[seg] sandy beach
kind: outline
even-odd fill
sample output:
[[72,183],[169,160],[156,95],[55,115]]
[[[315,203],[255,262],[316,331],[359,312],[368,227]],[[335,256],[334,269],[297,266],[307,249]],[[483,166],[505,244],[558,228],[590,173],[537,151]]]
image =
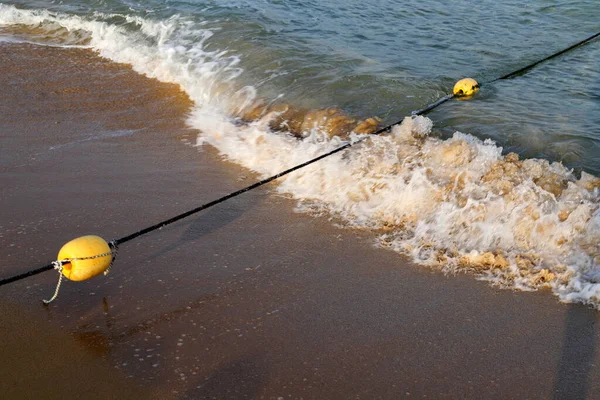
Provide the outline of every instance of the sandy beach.
[[[111,274],[83,282],[65,282],[56,301],[45,307],[40,300],[51,296],[58,278],[54,271],[0,288],[0,394],[7,399],[111,398],[212,399],[394,399],[403,398],[542,399],[600,399],[600,358],[594,347],[600,336],[597,311],[584,306],[560,304],[549,292],[521,292],[497,289],[466,275],[449,276],[413,264],[394,252],[375,248],[373,233],[336,227],[328,218],[295,213],[295,202],[274,193],[268,187],[252,191],[216,207],[122,246]],[[184,125],[192,102],[177,88],[139,75],[126,66],[101,59],[90,51],[0,42],[0,171],[2,178],[0,229],[1,274],[3,278],[52,261],[63,244],[79,235],[94,234],[110,239],[121,237],[254,182],[254,174],[220,158],[212,147],[193,147],[197,132]]]

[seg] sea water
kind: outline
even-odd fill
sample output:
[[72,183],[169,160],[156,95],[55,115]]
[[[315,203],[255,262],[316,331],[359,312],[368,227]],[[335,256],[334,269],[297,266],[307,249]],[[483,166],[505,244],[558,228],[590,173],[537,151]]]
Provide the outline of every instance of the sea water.
[[[350,227],[373,230],[376,245],[406,254],[419,264],[449,271],[468,271],[499,286],[532,290],[547,286],[563,301],[578,301],[600,306],[600,107],[600,39],[543,64],[520,77],[489,83],[495,79],[600,31],[600,4],[596,1],[406,1],[339,1],[335,2],[260,0],[165,1],[93,0],[33,1],[0,2],[0,41],[23,41],[48,46],[72,46],[92,49],[108,59],[131,65],[137,72],[162,81],[179,84],[195,104],[187,123],[200,130],[197,146],[214,146],[227,158],[267,177],[364,135],[356,126],[370,118],[381,126],[401,122],[388,134],[369,138],[362,143],[280,180],[276,190],[296,198],[298,211],[331,215]],[[411,111],[423,107],[450,92],[455,80],[469,76],[483,83],[481,91],[469,101],[451,100],[424,117],[410,117]]]

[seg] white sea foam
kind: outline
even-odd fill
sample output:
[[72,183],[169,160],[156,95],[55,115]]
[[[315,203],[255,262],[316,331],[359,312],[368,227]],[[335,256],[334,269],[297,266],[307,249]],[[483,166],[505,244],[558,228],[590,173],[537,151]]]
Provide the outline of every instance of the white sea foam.
[[[513,154],[504,156],[496,144],[457,131],[448,141],[432,135],[432,121],[424,117],[409,117],[388,135],[372,137],[349,151],[339,153],[281,179],[277,190],[297,197],[301,211],[331,213],[353,227],[375,230],[379,238],[378,244],[408,255],[417,262],[450,271],[467,270],[498,285],[529,290],[547,286],[564,301],[578,301],[600,306],[600,180],[585,173],[578,179],[560,164],[535,159],[521,160]],[[178,16],[158,22],[135,17],[96,14],[88,18],[54,13],[42,10],[26,11],[0,4],[0,26],[30,26],[59,25],[70,32],[88,32],[86,45],[114,61],[131,64],[136,71],[161,80],[180,84],[196,104],[188,122],[202,131],[197,143],[209,143],[230,159],[265,176],[274,174],[334,148],[343,142],[337,136],[332,139],[315,128],[303,140],[269,130],[269,115],[243,126],[229,117],[229,113],[256,98],[256,89],[239,84],[236,79],[242,72],[239,58],[226,52],[205,49],[213,33],[197,22]],[[122,20],[122,26],[106,21]]]
[[[58,13],[45,10],[22,10],[15,7],[0,4],[0,27],[21,27],[20,31],[26,38],[43,39],[39,33],[45,30],[49,35],[58,28],[68,32],[85,32],[83,43],[104,57],[120,63],[130,64],[135,71],[153,78],[166,82],[180,84],[198,106],[208,105],[227,110],[228,104],[219,93],[233,94],[226,84],[236,78],[243,70],[237,66],[239,58],[224,51],[205,51],[205,43],[212,35],[211,31],[188,19],[177,15],[163,21],[153,21],[135,16],[96,13],[87,17]],[[65,36],[62,31],[54,36]],[[118,26],[112,21],[120,21]]]

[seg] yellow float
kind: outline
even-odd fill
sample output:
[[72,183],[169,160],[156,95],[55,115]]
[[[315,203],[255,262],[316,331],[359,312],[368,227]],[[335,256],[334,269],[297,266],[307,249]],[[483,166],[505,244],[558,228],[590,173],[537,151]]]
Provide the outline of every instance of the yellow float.
[[477,81],[471,78],[465,78],[458,81],[455,85],[453,89],[453,95],[461,97],[471,96],[476,93],[479,89],[479,85]]
[[67,243],[60,249],[57,260],[69,262],[63,262],[62,269],[62,274],[71,281],[81,281],[89,279],[102,273],[110,266],[113,258],[112,251],[109,245],[103,238],[93,235],[87,235],[72,240]]

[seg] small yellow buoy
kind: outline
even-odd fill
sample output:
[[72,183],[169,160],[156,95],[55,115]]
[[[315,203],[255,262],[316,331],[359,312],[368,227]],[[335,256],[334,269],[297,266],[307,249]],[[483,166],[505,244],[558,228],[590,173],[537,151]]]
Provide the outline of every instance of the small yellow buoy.
[[110,246],[103,238],[93,235],[89,235],[74,239],[64,245],[60,250],[58,254],[58,260],[69,260],[69,263],[63,263],[62,272],[65,277],[73,281],[79,281],[86,280],[102,273],[110,266],[113,258]]
[[471,78],[465,78],[458,81],[455,85],[453,89],[453,95],[461,97],[467,96],[471,96],[476,93],[479,89],[479,85],[477,81]]

